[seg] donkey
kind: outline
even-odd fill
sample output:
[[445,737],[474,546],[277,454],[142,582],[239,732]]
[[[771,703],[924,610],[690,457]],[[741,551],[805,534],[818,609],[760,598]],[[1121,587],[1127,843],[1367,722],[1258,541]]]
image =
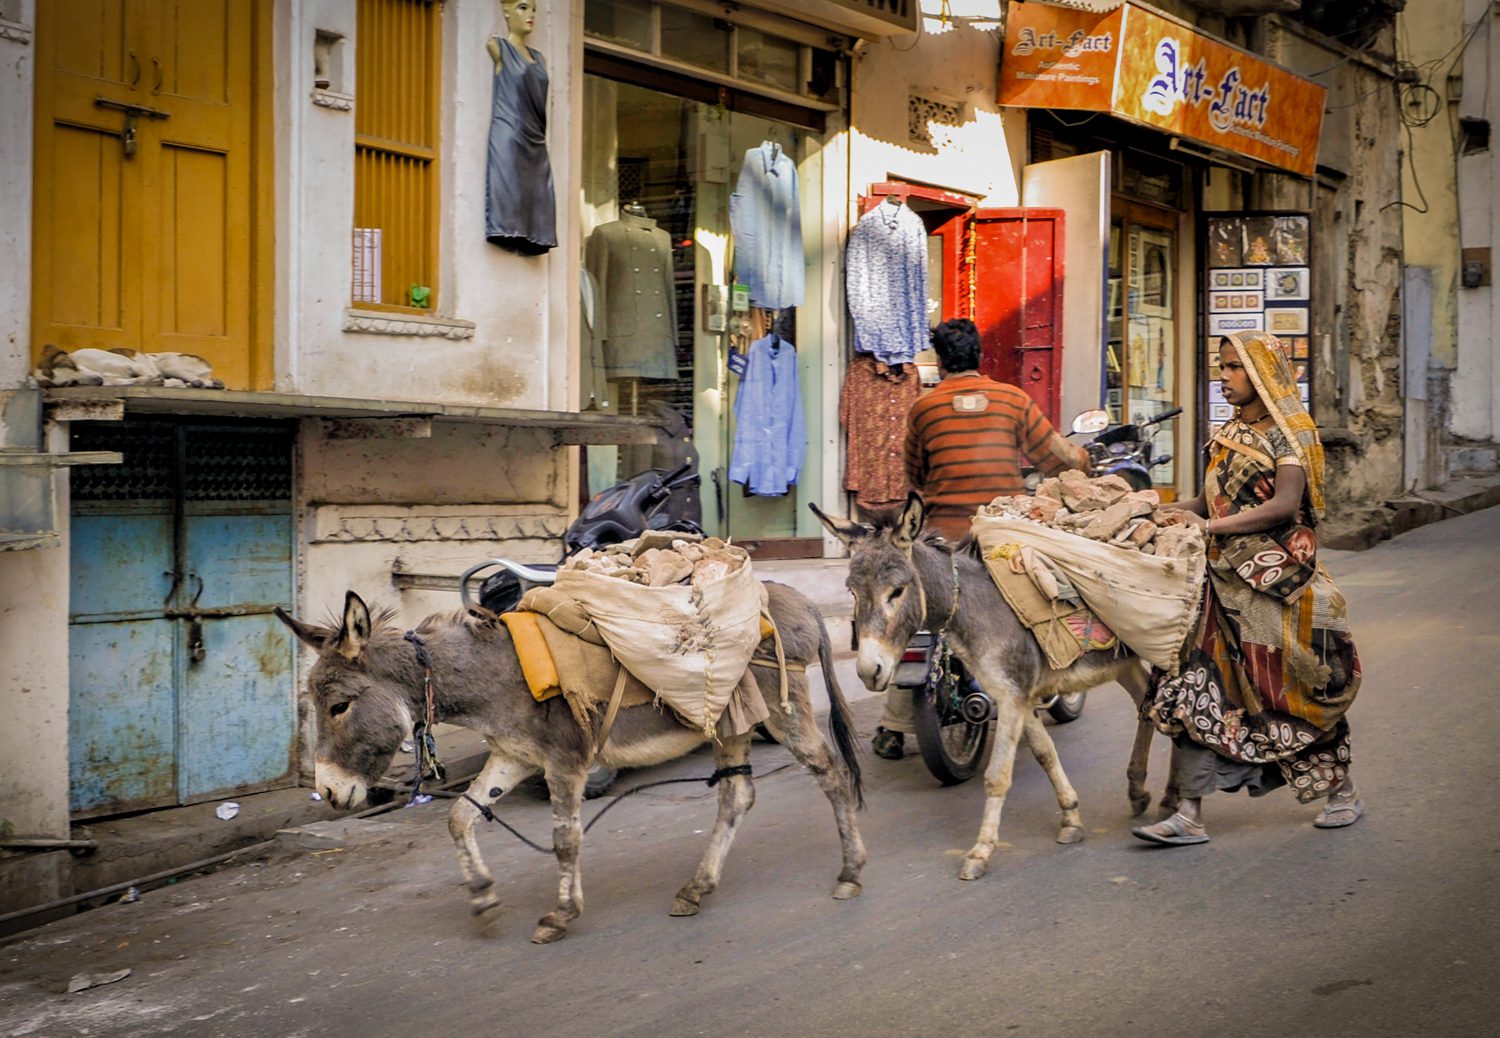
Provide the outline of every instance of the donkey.
[[[582,911],[580,807],[592,753],[593,732],[584,732],[560,697],[537,703],[530,692],[505,625],[453,613],[429,616],[416,628],[431,661],[432,720],[470,728],[485,736],[491,755],[463,798],[454,800],[448,823],[475,915],[487,937],[496,934],[503,909],[472,831],[489,806],[533,774],[543,773],[550,791],[555,851],[560,873],[558,905],[540,920],[530,939],[537,944],[559,940]],[[307,680],[316,725],[315,784],[328,803],[337,808],[359,807],[419,718],[425,717],[424,669],[415,646],[391,625],[392,610],[372,615],[361,597],[349,590],[338,628],[304,623],[277,609],[277,617],[319,654]],[[777,670],[753,667],[770,715],[766,723],[772,734],[807,768],[832,804],[842,846],[842,865],[833,896],[841,900],[859,896],[866,851],[855,820],[863,799],[852,718],[834,674],[831,647],[821,615],[805,597],[790,587],[768,582],[769,611],[780,633],[788,666],[790,713],[781,708]],[[741,819],[755,802],[748,766],[751,738],[748,734],[714,741],[719,810],[708,847],[692,878],[676,894],[670,914],[691,917],[719,883],[723,864]],[[612,767],[643,767],[681,757],[707,740],[704,735],[677,722],[671,712],[646,705],[621,709],[598,760]],[[838,755],[834,756],[815,724],[805,667],[820,662],[831,705],[830,730]],[[768,638],[756,653],[763,658],[775,652]]]
[[[1087,653],[1065,671],[1050,669],[1037,642],[1012,611],[992,581],[972,539],[953,547],[935,535],[922,535],[926,509],[919,495],[912,493],[898,518],[875,527],[833,517],[810,505],[825,527],[852,550],[847,585],[854,598],[858,648],[857,673],[872,692],[887,688],[903,650],[917,629],[942,630],[956,655],[996,703],[995,737],[985,773],[986,801],[978,840],[965,856],[958,876],[966,881],[983,877],[997,844],[1001,810],[1009,787],[1018,743],[1023,736],[1053,785],[1063,815],[1057,843],[1072,845],[1085,837],[1077,797],[1059,762],[1054,744],[1037,711],[1050,696],[1080,692],[1111,680],[1119,681],[1138,704],[1147,692],[1146,671],[1137,657],[1098,650]],[[1143,722],[1138,730],[1126,774],[1133,813],[1142,814],[1151,803],[1145,780],[1152,727]],[[1170,785],[1163,797],[1162,810],[1175,810],[1179,795]]]

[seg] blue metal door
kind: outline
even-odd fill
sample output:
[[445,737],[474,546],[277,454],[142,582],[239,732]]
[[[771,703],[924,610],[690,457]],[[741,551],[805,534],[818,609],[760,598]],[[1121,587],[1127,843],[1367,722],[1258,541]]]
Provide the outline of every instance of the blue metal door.
[[291,430],[284,426],[225,422],[210,425],[170,419],[77,426],[73,441],[79,449],[118,449],[126,455],[122,466],[75,468],[73,483],[70,732],[71,805],[75,816],[97,816],[289,784],[293,779],[295,728],[292,639],[270,613],[275,606],[290,608],[292,595]]

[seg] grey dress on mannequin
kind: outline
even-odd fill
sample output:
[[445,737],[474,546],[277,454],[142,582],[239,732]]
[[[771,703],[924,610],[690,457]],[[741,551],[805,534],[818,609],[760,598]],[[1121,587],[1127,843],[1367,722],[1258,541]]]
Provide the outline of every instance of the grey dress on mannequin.
[[489,242],[525,254],[541,254],[557,246],[555,197],[549,157],[546,148],[546,104],[549,80],[539,52],[528,47],[530,61],[508,39],[495,37],[504,55],[494,73],[486,181],[486,237]]

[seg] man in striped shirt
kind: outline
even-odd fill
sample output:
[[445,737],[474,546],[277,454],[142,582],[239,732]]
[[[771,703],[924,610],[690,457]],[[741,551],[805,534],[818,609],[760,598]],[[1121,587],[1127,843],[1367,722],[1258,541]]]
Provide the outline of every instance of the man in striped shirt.
[[[998,495],[1026,493],[1020,467],[1022,455],[1050,476],[1069,468],[1089,469],[1088,451],[1060,436],[1027,393],[1017,387],[979,375],[981,342],[973,321],[958,318],[938,325],[930,336],[945,378],[930,392],[918,398],[910,410],[905,445],[905,468],[911,484],[922,494],[928,509],[927,524],[954,543],[967,534],[974,513]],[[889,694],[872,743],[873,753],[885,759],[900,760],[904,752],[904,734],[915,732],[910,696]]]
[[910,482],[923,496],[928,509],[928,524],[953,542],[967,534],[973,515],[996,496],[1026,493],[1021,472],[1022,455],[1049,476],[1069,468],[1090,469],[1087,451],[1058,434],[1032,398],[1021,388],[980,375],[981,342],[973,321],[959,318],[940,324],[930,335],[944,376],[939,385],[918,399],[910,411],[905,446],[905,467]]

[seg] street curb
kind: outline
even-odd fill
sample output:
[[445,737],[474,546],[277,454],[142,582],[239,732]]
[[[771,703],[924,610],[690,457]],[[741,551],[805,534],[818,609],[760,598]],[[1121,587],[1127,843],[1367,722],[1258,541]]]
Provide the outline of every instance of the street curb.
[[1388,500],[1385,506],[1355,520],[1341,523],[1334,519],[1320,537],[1321,546],[1337,550],[1363,551],[1391,538],[1432,523],[1500,505],[1500,473],[1456,477],[1441,486]]

